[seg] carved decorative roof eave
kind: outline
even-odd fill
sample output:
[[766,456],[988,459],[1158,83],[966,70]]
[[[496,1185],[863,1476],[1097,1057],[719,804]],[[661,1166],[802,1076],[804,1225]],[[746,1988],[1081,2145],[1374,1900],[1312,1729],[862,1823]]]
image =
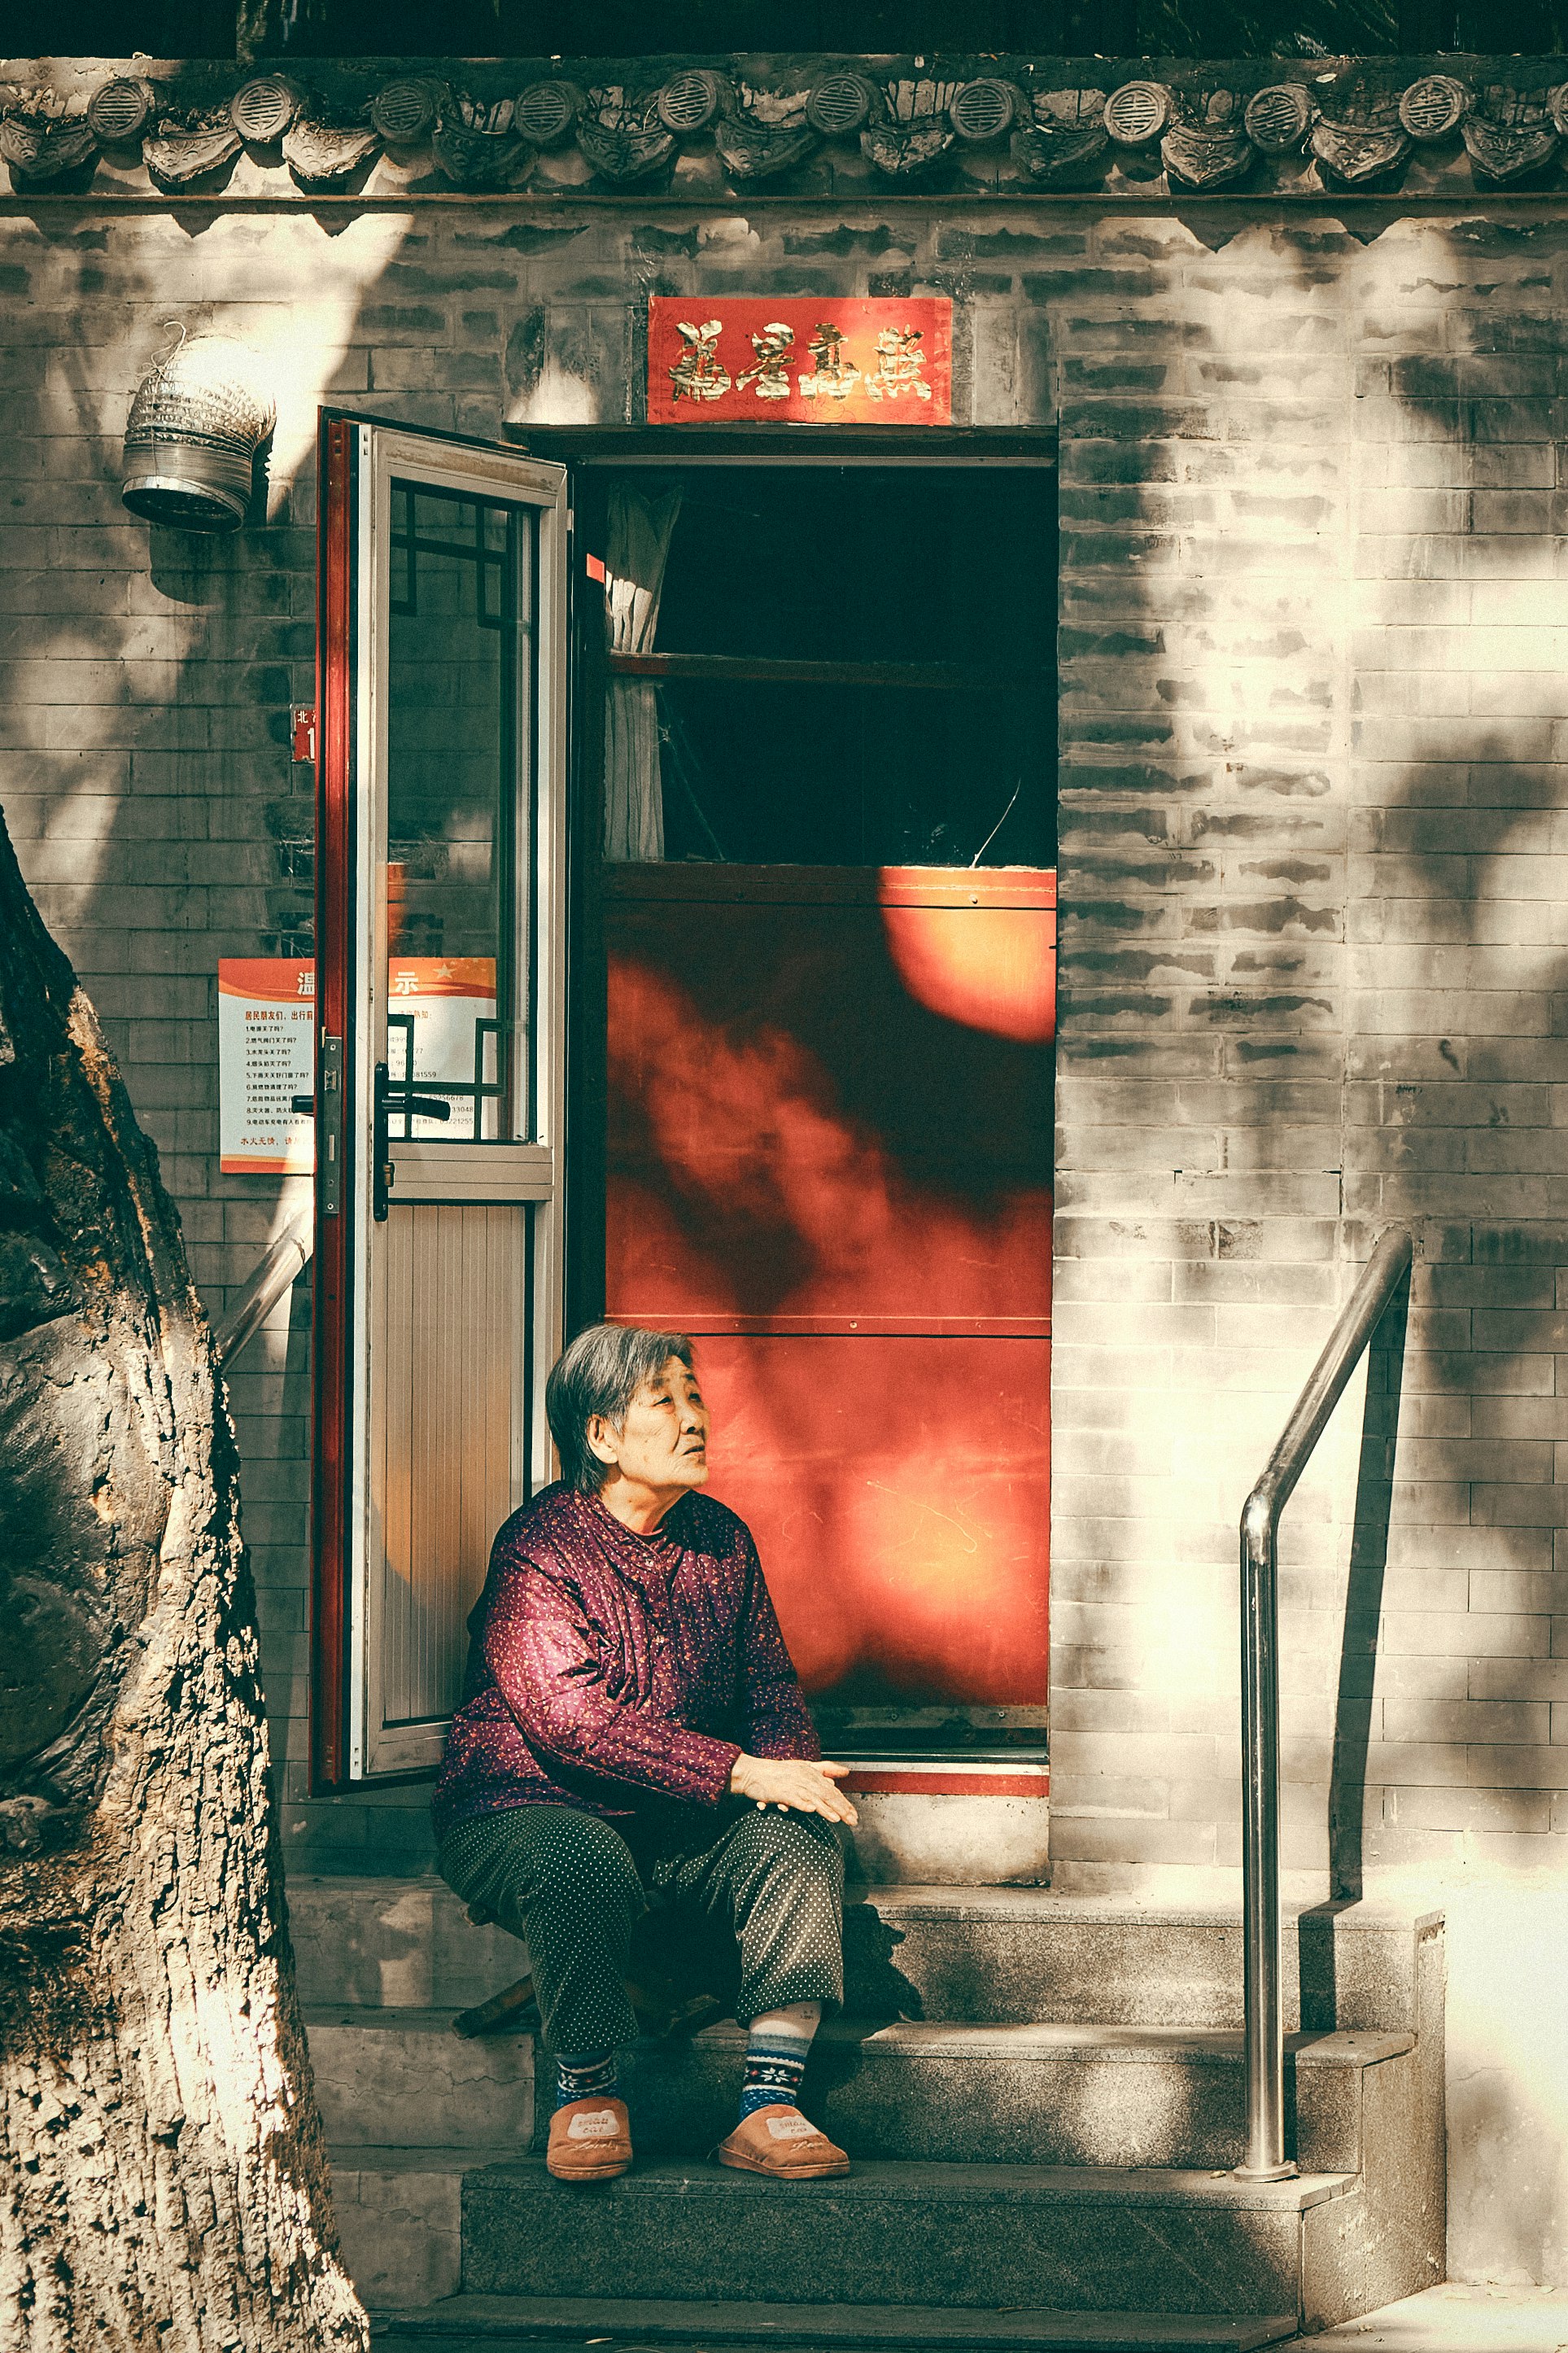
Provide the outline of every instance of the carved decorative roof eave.
[[712,205],[742,191],[803,203],[907,195],[1003,198],[1054,194],[1116,199],[1367,195],[1399,201],[1473,200],[1500,191],[1568,195],[1568,58],[1142,59],[736,54],[604,59],[416,60],[344,58],[247,70],[216,61],[57,59],[5,64],[0,82],[0,153],[13,201],[60,196],[321,202],[333,196],[374,204],[462,194],[563,202],[609,198]]

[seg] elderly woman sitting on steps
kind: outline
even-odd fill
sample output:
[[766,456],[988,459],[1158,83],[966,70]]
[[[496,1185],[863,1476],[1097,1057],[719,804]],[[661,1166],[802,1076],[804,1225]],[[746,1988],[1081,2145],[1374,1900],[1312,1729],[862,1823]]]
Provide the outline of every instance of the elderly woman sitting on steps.
[[458,1894],[525,1940],[558,2084],[546,2164],[563,2180],[599,2180],[626,2171],[632,2157],[627,2109],[617,2096],[616,2050],[637,2033],[625,1983],[632,1929],[648,1894],[732,1926],[741,1961],[737,2018],[750,2031],[738,2125],[715,2152],[721,2163],[785,2180],[847,2173],[849,2159],[802,2115],[795,2099],[823,2003],[842,2001],[842,1857],[833,1824],[857,1820],[837,1783],[848,1768],[824,1763],[746,1525],[705,1495],[709,1418],[684,1336],[600,1324],[574,1339],[551,1374],[545,1400],[563,1475],[508,1520],[496,1538],[485,1589],[472,1614],[465,1701],[452,1725],[434,1806],[441,1874]]

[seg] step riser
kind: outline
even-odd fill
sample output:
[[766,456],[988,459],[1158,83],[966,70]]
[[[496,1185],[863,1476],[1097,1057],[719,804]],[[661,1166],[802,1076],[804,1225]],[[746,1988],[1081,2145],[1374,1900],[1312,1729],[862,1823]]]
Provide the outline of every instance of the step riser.
[[587,2194],[543,2178],[518,2191],[489,2176],[468,2179],[464,2189],[464,2288],[470,2293],[584,2295],[623,2294],[629,2279],[647,2296],[690,2295],[699,2281],[715,2296],[743,2300],[940,2304],[961,2308],[1055,2306],[1077,2309],[1253,2313],[1299,2309],[1305,2267],[1317,2269],[1316,2295],[1332,2291],[1348,2218],[1323,2221],[1337,2198],[1306,2212],[1127,2204],[1087,2199],[1058,2204],[1020,2191],[990,2199],[839,2197],[834,2184],[744,2183],[752,2196],[721,2195],[694,2183],[677,2195],[626,2195],[620,2183]]
[[625,2181],[584,2191],[551,2182],[539,2164],[465,2167],[459,2151],[427,2149],[373,2160],[347,2150],[333,2158],[345,2252],[363,2295],[382,2309],[456,2288],[458,2179],[463,2176],[463,2285],[478,2294],[615,2296],[634,2278],[644,2295],[681,2294],[714,2304],[789,2298],[825,2306],[921,2300],[959,2312],[979,2309],[1246,2313],[1256,2300],[1295,2295],[1306,2328],[1321,2328],[1410,2295],[1442,2278],[1445,2237],[1441,2040],[1360,2069],[1363,2174],[1326,2199],[1323,2177],[1253,2192],[1214,2174],[859,2163],[847,2181],[776,2186],[702,2165],[659,2168],[647,2157]]
[[[802,2093],[806,2110],[858,2157],[956,2162],[1227,2168],[1239,2160],[1244,2140],[1244,2077],[1240,2054],[1173,2050],[1138,2052],[945,2051],[875,2037],[864,2045],[830,2031],[818,2039]],[[527,2035],[466,2042],[452,2033],[444,2013],[373,2011],[353,2017],[306,2013],[318,2099],[333,2146],[477,2148],[545,2147],[552,2100],[535,2094],[541,2058]],[[644,2158],[702,2158],[731,2127],[744,2064],[740,2032],[731,2028],[675,2050],[645,2042],[623,2056],[621,2088],[631,2110],[636,2143]],[[1344,2058],[1327,2043],[1287,2060],[1287,2146],[1308,2171],[1351,2172],[1361,2167],[1361,2110],[1367,2063],[1415,2065],[1412,2053]]]
[[459,2150],[527,2149],[534,2126],[534,2059],[531,2037],[510,2037],[467,2042],[448,2030],[412,2032],[310,2020],[307,2030],[318,2102],[330,2145],[411,2148],[436,2145]]
[[[1245,2092],[1241,2063],[925,2060],[890,2056],[863,2061],[847,2073],[832,2048],[808,2071],[801,2104],[826,2132],[858,2158],[981,2163],[1230,2168],[1245,2153]],[[650,2158],[703,2158],[733,2126],[742,2070],[739,2054],[691,2052],[679,2063],[640,2051],[624,2066],[622,2082],[639,2153]],[[1361,2165],[1362,2069],[1311,2067],[1288,2084],[1288,2146],[1305,2171],[1353,2173]],[[542,2102],[534,2146],[543,2148],[550,2118]]]
[[[1239,1923],[1131,1915],[1086,1919],[1087,1906],[1047,1897],[1010,1909],[966,1905],[956,1889],[947,1908],[852,1893],[845,1921],[848,2009],[860,2015],[1015,2023],[1048,2019],[1065,2023],[1237,2028],[1242,2022],[1242,1963]],[[438,1882],[299,1878],[288,1891],[301,1998],[309,2004],[464,2008],[482,2000],[525,1972],[526,1948],[498,1928],[474,1926],[458,1899]],[[1282,1950],[1287,2031],[1302,2024],[1302,1971],[1308,2030],[1409,2031],[1415,2028],[1416,1936],[1408,1925],[1358,1925],[1352,1915],[1289,1926]]]
[[502,1929],[476,1926],[451,1891],[435,1881],[315,1879],[290,1880],[287,1892],[300,1996],[307,2005],[459,2009],[477,2004],[522,1974],[527,1966],[526,1950]]
[[[912,1916],[868,1904],[851,1905],[845,1920],[848,2007],[858,2013],[1010,2023],[1046,2020],[1067,2023],[1237,2029],[1243,2024],[1243,1960],[1240,1924],[1025,1922]],[[1412,2031],[1415,2025],[1415,1939],[1410,1927],[1351,1929],[1342,1923],[1332,1939],[1316,1922],[1286,1936],[1282,1951],[1286,2031],[1302,2031],[1302,1959],[1305,1963],[1307,2031]]]
[[[830,2025],[816,2040],[802,2094],[806,2109],[859,2157],[986,2163],[1231,2166],[1243,2145],[1244,2083],[1241,2050],[1215,2039],[1130,2038],[1123,2031],[1020,2029],[1014,2037],[985,2029],[891,2029],[859,2034],[847,2023]],[[525,2148],[533,2120],[537,2149],[548,2136],[550,2061],[526,2034],[465,2041],[451,2031],[449,2012],[372,2010],[306,2012],[319,2102],[333,2145]],[[742,2078],[744,2038],[735,2026],[713,2030],[688,2046],[643,2042],[622,2055],[621,2088],[631,2108],[637,2146],[646,2157],[702,2157],[730,2129]],[[1361,2167],[1361,2112],[1366,2072],[1373,2065],[1417,2063],[1407,2037],[1331,2037],[1286,2053],[1287,2147],[1312,2172],[1355,2171]]]
[[422,2305],[457,2294],[461,2277],[460,2224],[462,2173],[457,2164],[396,2172],[334,2158],[331,2169],[333,2206],[342,2257],[362,2301],[370,2308],[385,2309]]
[[1296,2336],[1294,2316],[1156,2316],[1110,2312],[1090,2316],[1060,2311],[962,2313],[940,2308],[723,2303],[716,2305],[632,2298],[490,2297],[464,2295],[435,2313],[405,2312],[382,2319],[377,2342],[419,2348],[419,2353],[537,2353],[541,2346],[594,2343],[684,2348],[762,2347],[809,2353],[1252,2353]]

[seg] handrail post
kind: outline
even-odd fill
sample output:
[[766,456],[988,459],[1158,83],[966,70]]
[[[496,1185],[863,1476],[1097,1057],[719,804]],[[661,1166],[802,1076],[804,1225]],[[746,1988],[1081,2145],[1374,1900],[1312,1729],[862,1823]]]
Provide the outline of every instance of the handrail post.
[[1278,1524],[1351,1377],[1412,1264],[1413,1246],[1409,1232],[1392,1227],[1381,1236],[1342,1311],[1242,1513],[1240,1529],[1243,1741],[1243,1907],[1247,2126],[1245,2160],[1234,2169],[1238,2178],[1257,2181],[1286,2179],[1298,2171],[1284,2151],[1284,2072],[1279,1814]]
[[1279,1841],[1279,1706],[1277,1514],[1268,1497],[1255,1490],[1242,1518],[1240,1555],[1242,1607],[1242,1694],[1244,1746],[1243,1898],[1247,2145],[1237,2176],[1252,2180],[1285,2179],[1298,2171],[1284,2149],[1283,2022]]

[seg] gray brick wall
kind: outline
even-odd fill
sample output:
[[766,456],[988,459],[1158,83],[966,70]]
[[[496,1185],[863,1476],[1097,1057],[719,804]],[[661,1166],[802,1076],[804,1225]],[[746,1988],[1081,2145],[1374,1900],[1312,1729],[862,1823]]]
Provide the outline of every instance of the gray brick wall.
[[[335,396],[386,417],[488,438],[507,423],[624,418],[647,292],[944,290],[956,297],[959,417],[1062,425],[1063,918],[1054,1571],[1054,1852],[1064,1887],[1228,1884],[1237,1859],[1235,1524],[1242,1493],[1380,1224],[1409,1216],[1421,1240],[1385,1573],[1350,1572],[1360,1435],[1354,1398],[1289,1514],[1284,1562],[1287,1864],[1322,1888],[1335,1734],[1365,1701],[1367,1870],[1554,1863],[1568,1813],[1568,1634],[1554,1636],[1560,1265],[1568,1262],[1556,1126],[1567,1096],[1559,758],[1564,708],[1557,443],[1563,227],[1552,218],[1394,221],[1353,237],[1332,217],[1126,216],[950,206],[744,210],[705,216],[452,204],[333,221],[237,209],[204,225],[72,204],[1,224],[0,796],[37,897],[106,1018],[183,1210],[198,1280],[216,1314],[288,1212],[289,1187],[216,1172],[216,970],[219,955],[287,952],[309,902],[307,774],[289,765],[287,709],[312,692],[314,406]],[[420,1792],[321,1803],[305,1796],[306,1306],[298,1293],[233,1379],[291,1854],[361,1869],[426,1859]],[[119,442],[127,400],[172,316],[235,332],[272,356],[282,393],[267,524],[221,544],[145,529],[119,506]]]
[[[1026,420],[1045,391],[1039,315],[1005,299],[1007,270],[974,284],[968,237],[921,220],[846,228],[771,214],[760,234],[738,218],[662,223],[590,213],[536,226],[506,206],[470,205],[365,215],[328,230],[306,216],[236,210],[206,219],[198,238],[171,217],[69,205],[45,228],[15,216],[0,223],[0,799],[37,901],[102,1013],[184,1219],[195,1273],[216,1320],[303,1194],[303,1182],[218,1172],[216,974],[220,956],[300,953],[310,909],[310,771],[289,765],[288,710],[313,698],[316,408],[329,398],[398,421],[491,438],[510,420],[624,420],[648,290],[880,290],[884,280],[957,294],[963,306],[954,413],[993,424]],[[307,1794],[309,1283],[302,1282],[237,1366],[229,1385],[244,1459],[245,1525],[258,1581],[286,1849],[295,1867],[394,1870],[429,1862],[426,1792],[410,1788],[323,1801]],[[120,446],[128,402],[173,318],[237,336],[265,355],[279,393],[266,524],[223,542],[147,529],[120,505]]]
[[1094,296],[1052,308],[1062,375],[1064,801],[1053,1726],[1053,1867],[1064,1887],[1230,1884],[1237,1857],[1236,1512],[1354,1272],[1384,1222],[1410,1219],[1419,1245],[1384,1574],[1354,1525],[1360,1401],[1348,1399],[1322,1470],[1291,1505],[1283,1548],[1285,1862],[1305,1893],[1323,1890],[1333,1757],[1365,1771],[1364,1831],[1339,1850],[1369,1873],[1557,1868],[1568,1814],[1555,1652],[1568,1648],[1554,1587],[1563,1183],[1552,1116],[1561,1016],[1562,561],[1555,533],[1562,227],[1405,221],[1365,241],[1326,220],[1294,232],[1258,222],[1214,254],[1186,227],[1110,222],[1096,232]]

